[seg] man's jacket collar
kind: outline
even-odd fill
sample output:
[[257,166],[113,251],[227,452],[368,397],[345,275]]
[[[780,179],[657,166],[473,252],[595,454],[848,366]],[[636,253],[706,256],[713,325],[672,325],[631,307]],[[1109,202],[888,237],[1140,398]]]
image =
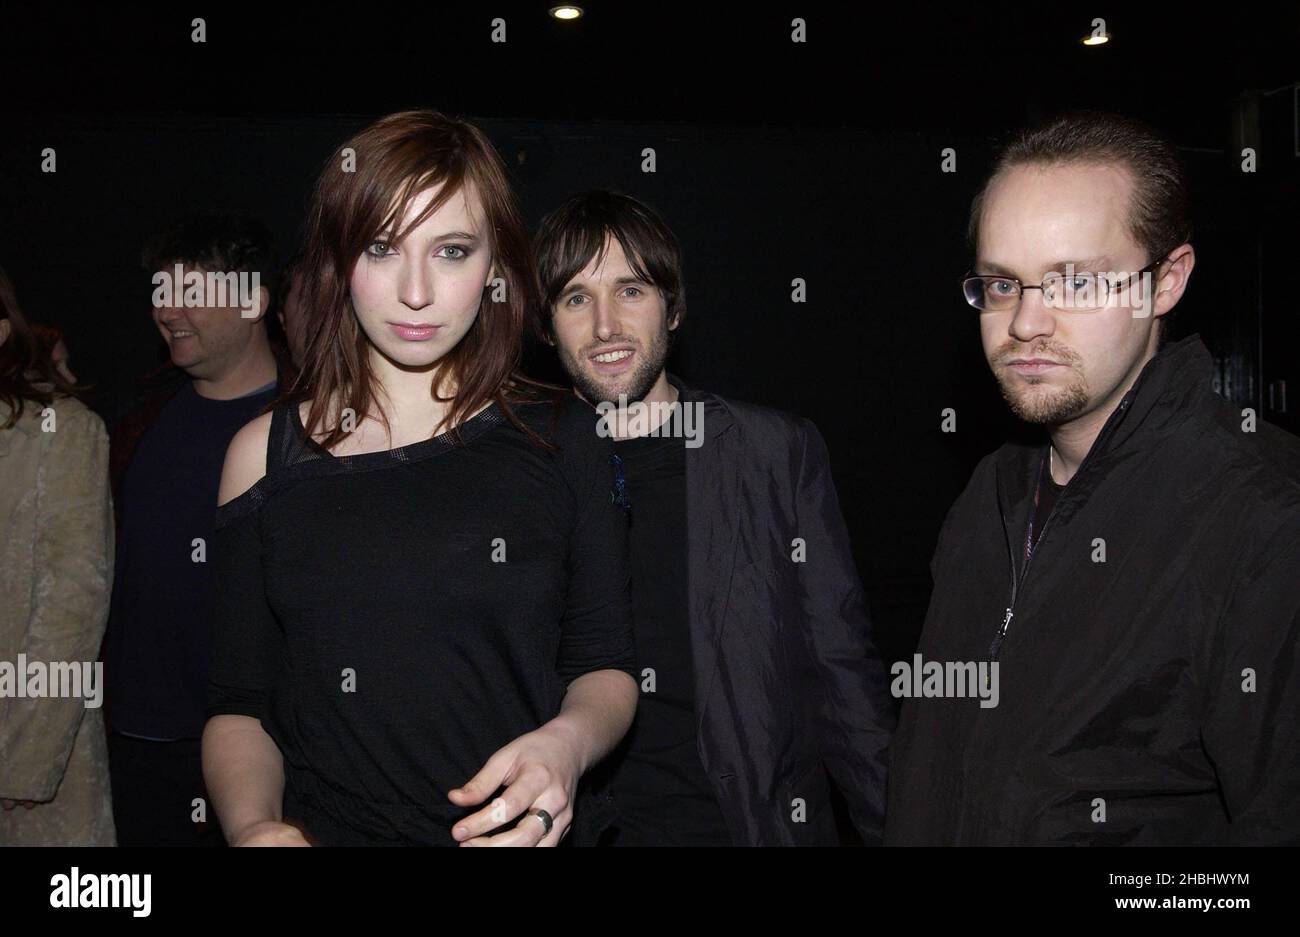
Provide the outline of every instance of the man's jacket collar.
[[1191,415],[1198,397],[1211,392],[1212,360],[1208,350],[1197,334],[1163,347],[1146,365],[1126,397],[1131,401],[1097,455],[1104,456],[1132,446],[1149,444],[1173,431]]
[[[1088,454],[1058,502],[1057,512],[1067,519],[1104,478],[1108,465],[1158,443],[1193,415],[1198,399],[1211,394],[1212,358],[1198,335],[1193,335],[1160,349],[1141,371],[1136,381],[1104,424]],[[998,456],[996,467],[999,504],[1009,539],[1015,544],[1024,531],[1041,461],[1047,449],[1041,446],[1009,446]]]
[[680,378],[670,372],[665,372],[667,380],[679,393],[679,400],[684,403],[704,403],[704,414],[702,424],[703,440],[701,448],[707,448],[713,440],[727,432],[734,426],[734,419],[726,402],[717,395],[699,390],[687,384]]

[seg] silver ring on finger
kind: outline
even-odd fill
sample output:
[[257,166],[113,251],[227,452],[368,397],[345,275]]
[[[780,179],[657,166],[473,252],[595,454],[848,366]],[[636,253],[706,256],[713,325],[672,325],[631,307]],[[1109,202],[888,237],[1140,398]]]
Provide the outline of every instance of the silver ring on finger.
[[544,826],[544,836],[549,835],[553,828],[554,824],[554,820],[551,814],[543,808],[534,808],[528,812],[529,814],[536,817],[541,820]]

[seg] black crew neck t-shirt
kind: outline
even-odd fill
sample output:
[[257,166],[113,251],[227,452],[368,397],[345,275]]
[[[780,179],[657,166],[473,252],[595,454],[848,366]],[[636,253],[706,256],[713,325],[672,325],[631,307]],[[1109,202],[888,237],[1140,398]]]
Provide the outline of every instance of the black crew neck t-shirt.
[[688,609],[685,439],[669,435],[633,438],[615,443],[616,452],[623,464],[630,519],[633,606],[638,668],[653,670],[653,693],[646,690],[647,675],[641,676],[642,690],[635,722],[620,748],[614,753],[610,782],[618,813],[610,845],[731,845],[731,837],[698,753],[698,724],[695,704],[694,671]]
[[319,844],[453,844],[451,826],[482,807],[457,807],[446,792],[467,782],[498,749],[557,715],[568,683],[591,670],[622,669],[635,677],[625,516],[612,499],[612,443],[597,436],[597,413],[575,397],[562,401],[514,406],[518,419],[560,449],[549,453],[509,422],[495,404],[461,424],[459,444],[447,434],[388,451],[337,458],[306,438],[294,407],[275,410],[268,445],[267,477],[218,510],[216,549],[218,578],[217,631],[209,713],[257,717],[282,752],[286,776],[284,812]]
[[140,440],[122,479],[119,530],[108,642],[104,652],[107,701],[114,731],[158,741],[199,738],[205,724],[212,635],[213,572],[213,517],[226,450],[235,433],[272,402],[277,393],[275,383],[236,399],[219,400],[202,397],[188,380],[166,404]]

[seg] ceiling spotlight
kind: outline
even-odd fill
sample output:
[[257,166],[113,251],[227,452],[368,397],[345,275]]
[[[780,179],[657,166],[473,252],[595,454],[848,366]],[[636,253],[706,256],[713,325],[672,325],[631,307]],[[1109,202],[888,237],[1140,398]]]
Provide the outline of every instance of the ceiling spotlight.
[[1103,33],[1099,35],[1090,35],[1082,40],[1082,44],[1086,46],[1096,46],[1106,44],[1110,39],[1109,33]]
[[549,9],[549,15],[558,20],[567,21],[575,20],[581,17],[584,12],[581,7],[570,5],[561,5]]

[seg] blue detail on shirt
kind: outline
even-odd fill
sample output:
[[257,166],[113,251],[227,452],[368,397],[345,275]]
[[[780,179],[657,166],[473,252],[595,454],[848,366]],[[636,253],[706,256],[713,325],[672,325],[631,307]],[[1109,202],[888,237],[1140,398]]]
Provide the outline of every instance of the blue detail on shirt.
[[614,469],[614,486],[610,493],[612,502],[619,505],[626,510],[630,510],[630,501],[627,494],[623,460],[615,453],[611,456]]

